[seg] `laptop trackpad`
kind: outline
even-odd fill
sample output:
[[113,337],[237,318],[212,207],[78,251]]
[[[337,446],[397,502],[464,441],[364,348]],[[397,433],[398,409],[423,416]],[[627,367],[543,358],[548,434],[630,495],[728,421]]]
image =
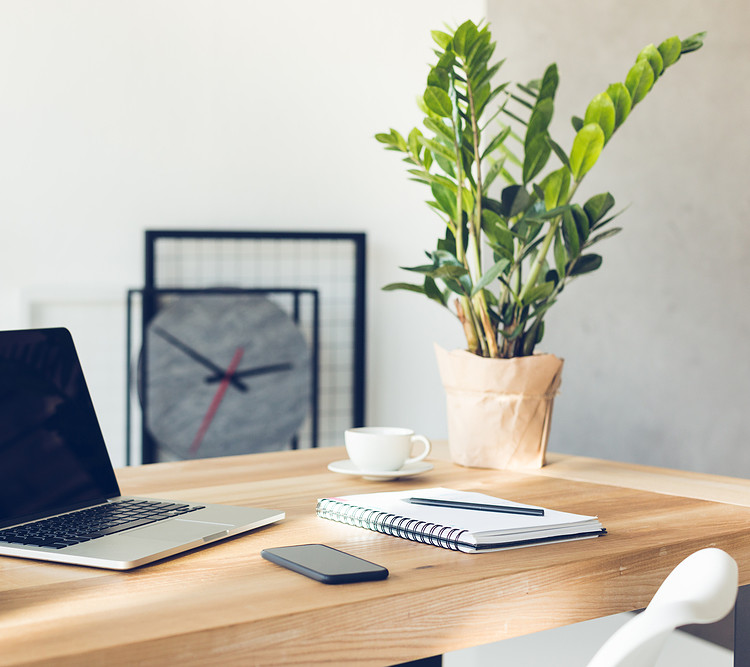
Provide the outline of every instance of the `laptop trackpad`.
[[140,538],[146,538],[170,541],[187,542],[208,537],[215,539],[226,534],[233,525],[209,522],[204,522],[180,519],[171,520],[145,526],[137,530],[135,534]]

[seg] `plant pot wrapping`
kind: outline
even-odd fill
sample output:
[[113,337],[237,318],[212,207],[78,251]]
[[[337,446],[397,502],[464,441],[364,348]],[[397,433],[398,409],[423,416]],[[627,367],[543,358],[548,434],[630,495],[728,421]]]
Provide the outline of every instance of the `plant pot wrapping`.
[[502,469],[541,468],[544,464],[554,399],[561,382],[563,360],[551,354],[543,354],[507,359],[492,359],[480,357],[465,350],[447,351],[435,345],[439,370],[446,393],[449,443],[452,460],[463,466]]

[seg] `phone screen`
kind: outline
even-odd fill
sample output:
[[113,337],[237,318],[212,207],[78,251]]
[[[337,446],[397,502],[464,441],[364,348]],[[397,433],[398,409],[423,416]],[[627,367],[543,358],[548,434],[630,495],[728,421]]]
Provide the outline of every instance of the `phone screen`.
[[324,583],[345,583],[385,579],[388,575],[388,569],[374,563],[322,544],[307,544],[261,550],[262,557],[270,561],[288,568]]

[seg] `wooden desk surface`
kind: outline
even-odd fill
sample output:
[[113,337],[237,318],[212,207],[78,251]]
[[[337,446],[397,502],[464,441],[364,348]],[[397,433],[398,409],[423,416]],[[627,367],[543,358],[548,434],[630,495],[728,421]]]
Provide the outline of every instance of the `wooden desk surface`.
[[[392,482],[372,482],[328,472],[327,463],[344,457],[343,448],[267,454],[156,465],[117,471],[123,493],[187,500],[280,508],[288,513],[284,522],[130,572],[118,572],[0,557],[0,664],[109,665],[340,664],[387,665],[645,606],[667,572],[693,550],[719,545],[739,562],[741,584],[750,583],[750,485],[749,481],[554,455],[544,469],[530,473],[467,469],[436,459],[434,471],[415,478]],[[462,554],[315,518],[315,502],[319,496],[444,485],[575,512],[597,514],[610,533],[602,538],[482,554]],[[382,564],[392,572],[387,581],[326,587],[261,559],[261,548],[320,541]]]

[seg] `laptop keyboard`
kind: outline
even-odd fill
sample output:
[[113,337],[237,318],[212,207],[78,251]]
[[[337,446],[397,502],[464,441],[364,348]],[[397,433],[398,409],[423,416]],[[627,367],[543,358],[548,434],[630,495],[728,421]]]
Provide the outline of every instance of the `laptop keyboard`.
[[203,506],[144,500],[128,499],[109,503],[6,529],[0,531],[0,542],[58,549],[177,516],[205,508]]

